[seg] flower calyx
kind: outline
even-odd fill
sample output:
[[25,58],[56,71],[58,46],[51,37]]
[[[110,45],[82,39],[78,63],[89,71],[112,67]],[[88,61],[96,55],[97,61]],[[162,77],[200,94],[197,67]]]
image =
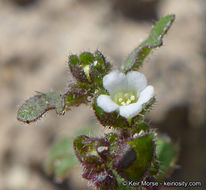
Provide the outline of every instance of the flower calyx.
[[82,164],[84,168],[83,170],[82,177],[92,182],[92,183],[97,189],[114,190],[118,189],[118,186],[117,181],[114,175],[108,165],[111,159],[110,150],[110,143],[106,140],[102,138],[91,138],[85,135],[84,135],[77,137],[74,141],[74,147],[76,155],[79,160]]
[[89,52],[84,52],[82,53],[78,56],[74,55],[70,55],[69,58],[69,67],[72,74],[77,80],[78,82],[92,85],[96,84],[96,86],[97,86],[101,85],[102,81],[102,78],[109,72],[111,68],[111,64],[108,62],[106,60],[102,53],[98,50],[93,54]]

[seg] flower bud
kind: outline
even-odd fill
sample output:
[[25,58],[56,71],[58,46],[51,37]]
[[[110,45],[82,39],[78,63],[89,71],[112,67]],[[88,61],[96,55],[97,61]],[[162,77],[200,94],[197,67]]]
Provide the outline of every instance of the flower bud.
[[69,67],[73,75],[77,80],[78,81],[83,83],[94,84],[98,83],[100,86],[102,82],[102,78],[108,73],[111,68],[111,64],[110,63],[106,62],[105,58],[100,51],[97,50],[94,54],[88,52],[84,52],[78,56],[74,55],[71,55],[69,58]]

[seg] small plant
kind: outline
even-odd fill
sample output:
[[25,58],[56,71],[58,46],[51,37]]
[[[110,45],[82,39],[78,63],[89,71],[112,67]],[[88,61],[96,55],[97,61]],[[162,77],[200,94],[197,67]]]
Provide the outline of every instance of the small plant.
[[[132,51],[122,68],[118,70],[112,70],[112,66],[105,58],[99,50],[94,53],[85,52],[78,55],[69,55],[69,67],[72,74],[76,81],[74,84],[70,84],[69,90],[62,94],[56,92],[44,93],[40,93],[26,101],[19,109],[17,115],[17,119],[28,124],[40,118],[48,110],[55,109],[57,114],[62,115],[67,111],[69,111],[71,106],[77,106],[83,103],[90,105],[93,109],[97,118],[104,127],[114,128],[113,132],[105,134],[100,138],[81,135],[72,140],[68,138],[64,139],[53,146],[47,161],[46,168],[48,173],[54,172],[58,180],[62,180],[68,177],[69,171],[73,165],[77,164],[72,152],[72,144],[77,158],[83,167],[82,177],[91,182],[95,189],[108,190],[125,189],[158,189],[159,184],[168,174],[174,166],[176,159],[176,151],[175,147],[168,138],[164,138],[154,129],[150,128],[144,120],[144,116],[151,108],[155,101],[154,89],[153,86],[147,84],[147,80],[144,74],[137,71],[142,65],[144,60],[149,54],[151,50],[162,45],[162,39],[172,24],[175,18],[175,15],[168,15],[159,20],[154,26],[148,38]],[[145,183],[137,183],[143,181]]]

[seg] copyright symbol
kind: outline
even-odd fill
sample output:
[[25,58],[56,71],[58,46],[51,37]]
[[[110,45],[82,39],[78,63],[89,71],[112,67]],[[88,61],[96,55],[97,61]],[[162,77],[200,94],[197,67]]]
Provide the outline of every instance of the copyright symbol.
[[127,184],[126,180],[125,182],[124,180],[122,183],[123,186],[126,186]]

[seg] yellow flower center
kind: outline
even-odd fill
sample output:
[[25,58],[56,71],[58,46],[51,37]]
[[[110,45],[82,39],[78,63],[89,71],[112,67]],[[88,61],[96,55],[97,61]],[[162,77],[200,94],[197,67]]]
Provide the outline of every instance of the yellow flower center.
[[126,91],[122,92],[118,92],[112,97],[113,101],[117,103],[119,106],[123,106],[131,104],[137,102],[138,98],[135,92],[131,91]]

